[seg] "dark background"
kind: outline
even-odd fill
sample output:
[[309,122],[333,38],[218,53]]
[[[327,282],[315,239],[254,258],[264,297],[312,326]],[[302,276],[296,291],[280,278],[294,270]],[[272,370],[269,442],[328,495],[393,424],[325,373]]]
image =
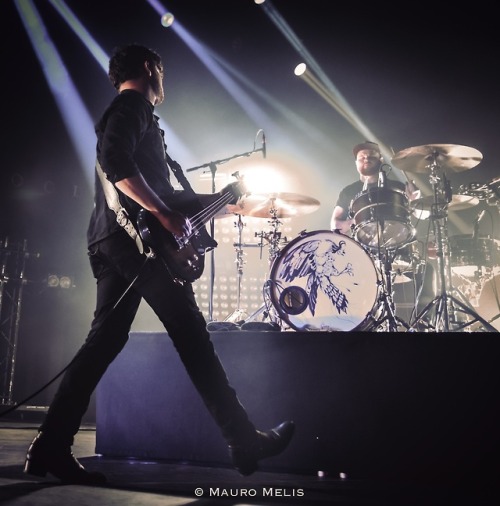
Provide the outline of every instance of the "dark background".
[[[144,0],[67,0],[67,5],[108,55],[116,45],[137,41],[158,50],[164,59],[166,100],[157,110],[180,140],[167,139],[170,154],[186,169],[253,150],[257,130],[264,129],[267,140],[267,161],[277,164],[288,177],[286,185],[265,190],[295,192],[320,200],[320,209],[289,224],[291,237],[301,230],[328,230],[331,212],[341,187],[357,179],[351,149],[366,138],[292,71],[305,57],[289,43],[261,7],[250,0],[172,0],[163,3],[185,29],[249,80],[244,89],[265,115],[259,123],[219,83],[172,29],[162,27],[158,13]],[[395,151],[427,144],[458,144],[478,149],[484,158],[477,167],[450,176],[455,194],[464,183],[488,183],[499,176],[498,32],[494,8],[475,2],[464,7],[421,3],[385,4],[336,3],[319,0],[273,0],[274,7],[374,136]],[[86,256],[85,232],[92,205],[92,189],[87,176],[92,173],[93,140],[88,146],[90,164],[82,166],[13,1],[1,1],[2,36],[2,128],[0,206],[0,238],[14,245],[27,244],[28,256],[16,369],[16,399],[22,398],[54,375],[67,363],[86,335],[93,307],[93,284]],[[48,0],[33,1],[93,121],[97,120],[115,92],[106,76],[79,38],[73,33]],[[479,207],[451,214],[450,234],[471,234],[473,220],[481,208],[489,210],[481,230],[498,238],[498,207],[481,202]],[[51,272],[73,276],[75,287],[71,290],[49,290],[45,278]],[[188,176],[196,190],[210,191],[209,179],[198,170]],[[226,259],[223,248],[217,262],[233,265],[234,257],[231,248]],[[238,162],[218,167],[226,176],[239,167]],[[413,174],[424,189],[429,184],[427,174]],[[140,320],[139,329],[148,329],[149,319]],[[424,237],[428,227],[424,222],[418,232]],[[38,402],[47,403],[47,393],[43,393]],[[250,157],[263,164],[260,153]],[[77,128],[80,118],[72,118]]]

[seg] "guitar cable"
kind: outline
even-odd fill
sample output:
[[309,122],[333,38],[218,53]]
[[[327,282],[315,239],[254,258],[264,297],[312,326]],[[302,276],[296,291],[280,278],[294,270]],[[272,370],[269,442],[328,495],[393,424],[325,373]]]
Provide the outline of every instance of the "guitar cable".
[[[64,368],[45,384],[33,393],[21,401],[15,403],[10,407],[0,413],[0,417],[4,416],[14,411],[29,401],[47,388],[66,372],[66,371],[75,361],[78,357],[81,351],[81,347],[72,359]],[[132,288],[138,279],[147,262],[151,259],[155,258],[155,254],[150,248],[149,251],[144,253],[146,258],[132,281],[128,286],[105,316],[100,326],[102,326],[126,295]],[[98,332],[96,332],[89,342],[93,339]]]

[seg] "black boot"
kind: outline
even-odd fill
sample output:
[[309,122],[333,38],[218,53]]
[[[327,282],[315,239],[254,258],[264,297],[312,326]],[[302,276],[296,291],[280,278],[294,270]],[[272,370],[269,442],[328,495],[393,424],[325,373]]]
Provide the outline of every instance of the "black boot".
[[54,443],[44,436],[43,432],[39,432],[32,442],[27,453],[24,469],[24,473],[44,477],[48,472],[60,479],[64,483],[92,485],[103,485],[107,482],[106,478],[102,473],[96,472],[89,472],[80,464],[71,451],[70,446],[62,446]]
[[267,458],[278,455],[283,452],[291,440],[295,429],[295,424],[291,421],[287,421],[282,423],[278,426],[268,431],[256,431],[257,435],[256,441],[251,446],[237,445],[230,445],[229,449],[233,464],[240,474],[246,476],[251,474],[258,469],[258,461]]

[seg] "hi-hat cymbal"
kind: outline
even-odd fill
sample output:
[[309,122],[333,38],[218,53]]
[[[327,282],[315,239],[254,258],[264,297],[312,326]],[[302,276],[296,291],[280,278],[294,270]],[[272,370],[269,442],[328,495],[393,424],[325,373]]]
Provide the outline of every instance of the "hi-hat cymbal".
[[[425,219],[429,217],[433,206],[436,202],[434,196],[426,196],[411,202],[411,206],[413,209],[413,214],[415,215],[420,219]],[[456,211],[468,209],[479,204],[479,200],[476,196],[460,195],[452,195],[452,199],[448,204],[448,210]],[[446,202],[441,202],[437,201],[437,206],[444,206]]]
[[230,212],[246,216],[268,218],[273,217],[282,218],[293,217],[313,212],[319,208],[320,202],[314,198],[294,193],[278,192],[277,193],[261,194],[252,194],[243,198],[235,205],[228,205],[227,207]]
[[454,172],[460,172],[471,169],[481,162],[482,158],[482,154],[474,148],[460,145],[444,144],[436,144],[432,145],[426,145],[408,148],[401,151],[395,154],[391,161],[397,168],[405,172],[424,173],[430,173],[433,166],[437,166],[445,171]]

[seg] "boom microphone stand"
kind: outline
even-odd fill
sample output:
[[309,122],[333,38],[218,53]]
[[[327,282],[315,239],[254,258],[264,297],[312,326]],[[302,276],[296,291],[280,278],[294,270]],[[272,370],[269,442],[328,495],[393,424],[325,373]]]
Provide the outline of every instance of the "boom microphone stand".
[[[186,169],[186,172],[190,172],[208,167],[210,168],[212,185],[212,193],[216,193],[215,179],[218,165],[222,164],[234,159],[242,157],[248,157],[256,152],[262,152],[265,159],[266,155],[266,145],[264,132],[260,129],[257,134],[262,133],[262,144],[261,148],[255,149],[255,142],[254,145],[254,150],[234,155],[227,158],[209,162],[192,168]],[[211,258],[210,265],[211,267],[210,272],[209,295],[209,307],[208,320],[209,322],[213,321],[213,294],[215,282],[215,252],[213,248],[210,252]],[[210,235],[214,240],[214,231],[215,229],[214,220],[213,217],[210,221]]]

